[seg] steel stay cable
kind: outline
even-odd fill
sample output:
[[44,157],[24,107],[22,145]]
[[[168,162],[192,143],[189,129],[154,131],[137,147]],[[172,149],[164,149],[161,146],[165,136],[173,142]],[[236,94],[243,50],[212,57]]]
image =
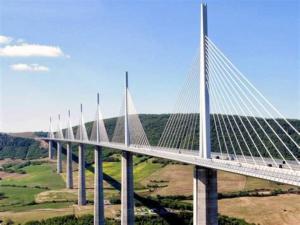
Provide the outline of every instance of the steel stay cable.
[[[232,140],[230,136],[230,134],[227,127],[223,116],[222,115],[223,114],[221,114],[223,121],[227,134],[229,138],[230,142],[231,145],[235,156],[238,161],[239,161],[239,160],[236,153]],[[217,99],[216,95],[213,91],[209,92],[211,93],[213,98],[214,98],[216,103],[219,102],[215,99]],[[220,111],[221,113],[221,111],[220,107],[218,107]],[[227,119],[228,119],[228,115],[226,114],[227,115]],[[218,105],[217,103],[216,105]]]
[[[177,116],[176,114],[172,114],[168,120],[163,132],[163,133],[159,141],[158,146],[166,146],[166,139],[169,138],[169,133],[172,128],[169,128],[173,126],[174,120]],[[190,77],[188,75],[188,80],[187,78],[186,83],[184,87],[184,88],[182,88],[176,101],[175,106],[173,111],[175,112],[175,108],[176,110],[178,107],[178,105],[180,105],[182,100],[182,96],[184,93],[184,91],[185,86],[189,86],[190,81]],[[195,60],[193,61],[197,61],[198,57],[198,55],[197,55]],[[194,64],[195,63],[191,64],[194,65]],[[189,73],[190,75],[190,72]]]
[[[218,52],[221,57],[219,58],[223,61],[227,61],[228,63],[227,65],[225,62],[225,64],[230,70],[234,72],[233,74],[234,74],[242,85],[247,89],[250,94],[255,100],[256,102],[260,104],[263,109],[270,115],[273,120],[280,128],[289,138],[299,149],[300,147],[295,141],[286,131],[271,114],[266,108],[253,94],[249,89],[242,81],[240,78],[241,77],[245,80],[247,84],[259,94],[263,99],[264,100],[272,107],[274,111],[276,111],[295,132],[299,135],[300,135],[300,133],[289,121],[285,119],[275,107],[261,94],[245,76],[234,66],[231,62],[216,46],[211,40],[207,38],[208,42],[207,43],[212,46],[213,51],[214,51]],[[240,76],[240,77],[233,71],[235,70]]]
[[[284,146],[288,151],[291,155],[297,162],[299,165],[299,161],[297,159],[286,145],[274,130],[271,125],[267,122],[265,118],[262,117],[262,118],[272,131]],[[221,65],[223,69],[224,70],[225,70],[227,74],[229,74],[230,79],[234,81],[235,84],[239,89],[243,95],[244,96],[245,96],[247,100],[257,112],[259,112],[258,110],[249,99],[247,96],[239,86],[236,82],[231,76],[231,75],[227,70],[226,68],[225,68]],[[249,110],[247,105],[242,101],[242,105],[243,103],[244,105],[254,118],[259,125],[261,129],[263,129],[260,125],[256,118],[251,111],[252,110]],[[276,149],[283,159],[284,160],[285,160],[280,151],[275,147]],[[228,81],[229,85],[233,86],[232,85],[231,82]],[[263,132],[266,134],[265,135],[269,136],[266,133],[267,132]],[[233,89],[235,92],[237,91],[233,88]],[[213,57],[214,59],[214,55],[212,55]],[[226,75],[225,77],[227,78]]]
[[[265,143],[264,143],[255,129],[252,124],[248,117],[246,115],[246,119],[250,125],[252,129],[263,145],[269,155],[275,164],[275,165],[279,166],[278,165],[272,156],[268,149],[265,145]],[[224,75],[221,79],[230,85],[235,93],[237,94],[232,96],[238,96],[240,99],[240,97],[236,91],[228,80],[226,80],[227,76],[226,77],[224,73],[223,75]],[[244,101],[241,99],[242,104],[246,107],[249,112],[251,112],[252,111],[248,109],[247,105],[245,105]],[[239,104],[237,104],[241,111],[245,114],[245,111],[241,108]],[[229,86],[224,85],[224,87],[229,88]],[[219,69],[221,70],[219,63],[218,65]],[[258,123],[255,117],[254,118],[257,123]],[[222,68],[224,67],[221,64]],[[227,75],[228,74],[227,72],[229,71],[226,71]],[[258,150],[257,146],[256,149]],[[212,60],[214,60],[213,57]],[[260,152],[259,153],[261,156]],[[223,74],[223,71],[222,72]]]
[[[244,123],[242,123],[243,126],[246,132],[250,138],[251,141],[259,155],[264,163],[265,164],[267,165],[258,148],[250,133]],[[251,120],[250,122],[247,116],[245,117],[247,121],[251,127],[254,132],[256,132],[252,125]],[[223,73],[224,73],[223,69],[222,71],[219,66],[216,62],[217,67],[215,67],[215,68],[219,67],[218,68],[221,70],[218,71],[220,72],[225,76]],[[242,110],[244,114],[245,113],[241,107],[237,104],[241,110]],[[223,86],[227,88],[227,87],[224,83]],[[222,85],[221,81],[219,80],[220,81],[220,85]],[[217,79],[218,78],[220,77],[216,77],[216,81]],[[214,61],[214,58],[211,59]]]
[[[244,142],[248,150],[248,152],[249,152],[254,163],[255,164],[257,164],[251,152],[250,147],[249,147],[247,142],[246,142],[245,138],[238,125],[236,121],[234,115],[233,117],[234,121],[239,131],[240,135],[241,135]],[[231,100],[232,99],[227,96],[227,92],[225,92],[226,95],[230,103],[233,107],[241,123],[243,124],[243,120],[242,119],[239,115]],[[213,77],[211,78],[214,80],[216,80]],[[214,68],[214,67],[215,66],[211,67]],[[222,89],[223,91],[223,86]]]
[[[181,89],[180,98],[179,96],[179,101],[177,101],[181,104],[177,107],[179,112],[181,112],[182,108],[186,107],[185,106],[185,103],[183,101],[186,99],[184,95],[185,94],[185,90],[186,88],[190,88],[191,83],[192,79],[191,78],[193,74],[194,69],[192,66],[192,70],[189,72],[188,81],[187,79],[187,84]],[[176,133],[176,129],[179,119],[180,118],[182,117],[181,113],[177,113],[179,114],[175,114],[176,121],[175,119],[174,122],[174,127],[171,128],[168,134],[168,136],[169,140],[167,140],[165,145],[166,147],[170,147],[172,142],[174,138],[177,133],[172,134],[174,130]],[[173,139],[170,138],[172,138],[173,136]],[[193,65],[194,67],[194,64]],[[171,134],[171,137],[170,136]]]

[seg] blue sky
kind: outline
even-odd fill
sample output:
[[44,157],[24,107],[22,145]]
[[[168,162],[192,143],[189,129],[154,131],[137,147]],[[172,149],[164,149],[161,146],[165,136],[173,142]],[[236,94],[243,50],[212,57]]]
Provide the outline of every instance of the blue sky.
[[[100,91],[102,110],[106,118],[117,115],[120,107],[123,89],[124,71],[129,70],[130,87],[138,112],[155,113],[169,112],[172,108],[179,89],[199,45],[199,35],[200,1],[142,0],[97,1],[93,0],[70,0],[32,1],[0,0],[0,35],[9,39],[0,39],[0,51],[9,46],[26,45],[31,48],[29,56],[19,52],[12,55],[0,54],[1,98],[1,118],[0,131],[11,132],[48,129],[48,119],[50,115],[62,114],[62,119],[66,117],[67,109],[71,109],[74,124],[78,122],[79,104],[84,103],[85,117],[87,121],[94,118],[96,93]],[[208,1],[208,24],[209,36],[247,77],[287,118],[300,118],[300,1],[274,1],[270,0],[244,1],[223,1]]]

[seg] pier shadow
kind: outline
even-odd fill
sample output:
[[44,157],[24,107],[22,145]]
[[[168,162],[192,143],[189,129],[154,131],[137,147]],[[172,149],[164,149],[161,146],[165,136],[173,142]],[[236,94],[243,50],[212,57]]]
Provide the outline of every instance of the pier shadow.
[[[159,204],[159,202],[152,199],[146,198],[134,192],[134,199],[138,201],[142,205],[148,208],[153,210],[154,214],[155,213],[162,218],[167,222],[170,224],[174,224],[174,221],[178,221],[180,225],[181,218],[175,213],[168,211],[166,208]],[[121,192],[121,183],[117,180],[107,174],[103,172],[103,179],[114,188],[119,191]],[[94,169],[90,163],[85,163],[85,168],[89,171],[93,173],[94,173]],[[79,160],[77,155],[73,153],[72,154],[72,160],[78,164]],[[62,154],[66,155],[67,154],[67,150],[63,145],[62,147]]]

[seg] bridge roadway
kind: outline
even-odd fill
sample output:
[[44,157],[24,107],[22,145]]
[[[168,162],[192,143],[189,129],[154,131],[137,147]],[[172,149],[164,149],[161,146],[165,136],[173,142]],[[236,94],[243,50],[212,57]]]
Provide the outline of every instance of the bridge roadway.
[[[131,152],[133,153],[147,155],[162,158],[200,166],[234,173],[268,180],[293,185],[300,187],[300,167],[296,162],[288,161],[292,168],[292,170],[287,168],[285,163],[282,168],[275,168],[272,160],[268,158],[265,159],[266,163],[272,164],[272,167],[265,166],[263,161],[259,157],[255,157],[256,165],[254,163],[250,163],[251,157],[246,156],[249,161],[248,163],[243,162],[242,156],[238,156],[239,160],[233,157],[231,160],[224,159],[217,153],[212,153],[212,159],[203,159],[199,157],[196,151],[177,149],[171,149],[152,146],[137,146],[131,145],[128,147],[123,144],[117,143],[88,141],[72,139],[42,138],[37,138],[46,141],[62,142],[88,145],[105,147],[113,149]],[[282,160],[276,160],[278,164],[282,164]],[[221,158],[216,159],[216,155]]]

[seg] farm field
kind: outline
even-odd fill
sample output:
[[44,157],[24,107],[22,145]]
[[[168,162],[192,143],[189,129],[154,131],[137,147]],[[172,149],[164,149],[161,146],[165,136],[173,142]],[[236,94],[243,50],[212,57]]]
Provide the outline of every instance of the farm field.
[[[77,194],[77,166],[74,162],[74,190],[65,189],[65,171],[60,175],[56,174],[56,164],[53,160],[52,162],[45,162],[39,165],[31,165],[23,168],[26,174],[18,174],[10,173],[0,181],[0,191],[6,197],[0,200],[0,218],[8,218],[19,223],[32,220],[72,214],[81,215],[94,212],[92,204],[82,207],[76,206]],[[262,225],[273,225],[271,219],[276,213],[276,221],[280,224],[292,224],[294,220],[299,219],[300,209],[300,195],[283,194],[283,195],[264,197],[242,197],[219,200],[219,212],[223,215],[232,216],[238,218],[244,218],[247,222],[258,223]],[[153,159],[142,160],[138,157],[134,157],[134,161],[135,165],[134,170],[136,193],[141,196],[155,196],[186,195],[188,196],[192,194],[192,177],[193,167],[189,165],[171,164],[164,165],[159,163],[153,163]],[[222,193],[227,193],[258,189],[263,189],[274,190],[278,189],[287,190],[292,186],[278,184],[276,183],[219,171],[218,174],[218,190]],[[105,199],[120,196],[120,192],[113,187],[119,186],[120,176],[120,162],[104,162],[104,173],[111,179],[105,181]],[[92,166],[86,170],[87,190],[87,199],[93,201],[93,168]],[[120,205],[106,205],[105,212],[107,217],[116,217],[120,212]],[[255,214],[265,216],[259,219]]]
[[39,193],[44,192],[46,188],[49,189],[60,189],[64,187],[64,182],[61,176],[55,173],[54,164],[44,163],[40,165],[32,165],[28,166],[23,169],[26,173],[19,176],[8,176],[4,178],[0,181],[0,192],[4,194],[4,198],[0,200],[0,211],[8,211],[6,210],[20,211],[38,207],[51,207],[49,208],[57,207],[55,204],[51,205],[47,204],[43,204],[38,206],[35,203],[35,198]]
[[300,196],[291,194],[286,194],[282,195],[274,196],[259,198],[261,197],[244,197],[232,199],[223,199],[219,201],[219,212],[224,215],[242,218],[246,218],[246,221],[258,224],[265,225],[295,225],[299,224],[300,218]]

